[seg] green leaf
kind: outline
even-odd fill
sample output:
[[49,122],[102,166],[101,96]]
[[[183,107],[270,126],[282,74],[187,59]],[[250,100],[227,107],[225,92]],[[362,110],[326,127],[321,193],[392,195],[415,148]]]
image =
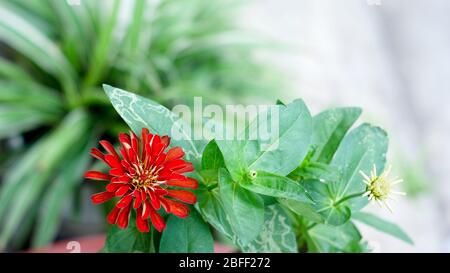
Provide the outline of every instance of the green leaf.
[[[28,107],[31,108],[37,112],[40,112],[54,118],[55,116],[59,118],[62,112],[64,107],[59,95],[55,90],[50,89],[35,82],[31,82],[18,80],[8,80],[6,81],[0,80],[0,103],[6,103],[10,106]],[[45,104],[41,102],[45,100]]]
[[248,177],[247,179],[240,182],[241,186],[251,191],[261,194],[280,198],[284,198],[291,199],[303,202],[311,202],[311,200],[304,188],[301,184],[286,177],[277,175],[262,171],[257,171],[254,173],[254,177]]
[[[337,201],[350,195],[361,193],[365,191],[366,186],[363,182],[363,178],[359,172],[369,173],[374,164],[380,173],[384,168],[386,160],[386,155],[388,147],[388,138],[386,132],[380,128],[372,126],[368,124],[364,124],[349,133],[344,139],[336,152],[332,165],[340,169],[343,178],[338,181],[330,184],[330,188]],[[358,210],[364,207],[368,202],[368,197],[362,197],[350,199],[347,203],[353,210]]]
[[314,159],[319,162],[328,163],[332,160],[333,156],[347,132],[358,118],[361,114],[362,110],[359,108],[337,108],[325,111],[324,111],[313,118],[313,139],[312,143],[316,148]]
[[244,141],[231,140],[225,141],[221,140],[217,140],[216,142],[224,158],[225,164],[232,178],[236,181],[240,181],[245,179],[249,171],[248,166],[245,159],[245,154],[244,154],[246,142]]
[[90,161],[89,149],[92,147],[92,142],[87,138],[82,141],[86,143],[80,143],[81,147],[73,146],[74,150],[67,153],[68,160],[64,163],[62,168],[55,180],[53,184],[49,185],[49,189],[43,197],[42,204],[40,207],[39,216],[35,229],[35,233],[33,237],[32,246],[37,247],[46,246],[54,240],[60,224],[60,219],[64,206],[71,197],[71,193],[74,191],[78,184],[82,180],[84,172],[87,168]]
[[318,180],[325,183],[334,182],[340,179],[339,169],[334,166],[331,166],[327,164],[316,162],[306,162],[298,168],[289,174],[288,177],[297,181],[314,179],[312,180]]
[[215,178],[216,180],[214,181],[217,181],[218,174],[218,170],[225,167],[224,159],[220,150],[215,140],[211,140],[206,146],[203,152],[202,159],[202,173],[209,172],[207,176],[210,178]]
[[217,230],[223,234],[230,239],[233,239],[234,234],[229,221],[223,205],[219,195],[218,188],[211,190],[203,189],[194,191],[197,197],[197,205],[201,214],[209,224],[210,224]]
[[28,130],[33,129],[37,127],[42,124],[49,122],[49,116],[48,114],[37,111],[34,109],[27,107],[0,105],[0,138],[2,138],[16,135]]
[[102,252],[113,253],[128,253],[137,252],[150,253],[154,252],[154,248],[151,237],[150,233],[143,233],[138,230],[135,224],[134,217],[131,216],[130,218],[128,227],[125,229],[121,229],[115,225],[111,226],[106,238],[105,245]]
[[10,80],[13,80],[17,82],[28,82],[33,81],[33,80],[27,72],[21,67],[14,64],[13,62],[9,61],[3,57],[0,57],[0,75]]
[[169,216],[166,229],[163,231],[159,249],[161,253],[211,253],[214,251],[213,244],[214,244],[213,239],[207,224],[203,220],[199,214],[194,210],[192,210],[187,218],[182,219],[172,215]]
[[76,53],[69,59],[79,67],[81,62],[84,65],[87,60],[88,49],[89,43],[79,41],[90,41],[93,30],[92,26],[88,24],[87,15],[87,11],[84,5],[74,8],[63,1],[55,0],[49,1],[49,5],[56,16],[59,25],[61,25],[61,33],[64,43],[63,45],[66,50],[70,47]]
[[258,195],[247,190],[241,187],[238,183],[234,182],[228,172],[224,169],[220,169],[219,174],[219,191],[221,200],[234,234],[237,236],[241,244],[244,245],[253,240],[259,233],[261,231],[264,220],[264,204],[262,198]]
[[0,3],[0,39],[7,44],[27,57],[39,66],[43,70],[57,77],[67,93],[71,100],[75,99],[76,94],[75,83],[75,72],[68,61],[59,49],[56,44],[37,28],[26,20],[26,18],[21,17],[5,5]]
[[346,202],[339,203],[332,191],[330,189],[329,185],[316,180],[305,180],[303,183],[306,189],[311,196],[314,202],[312,206],[317,213],[322,217],[324,223],[326,224],[338,226],[344,224],[350,219],[351,215],[351,211],[349,207],[344,203]]
[[316,211],[310,204],[293,200],[285,199],[279,199],[279,202],[286,207],[297,214],[313,222],[318,223],[324,223],[325,221],[322,216],[318,213]]
[[372,227],[382,232],[386,233],[403,241],[412,245],[414,244],[413,240],[397,225],[395,224],[380,218],[377,216],[369,213],[361,212],[357,212],[352,215],[352,218],[363,223]]
[[[79,110],[71,112],[57,129],[46,137],[42,142],[38,142],[36,147],[29,151],[32,154],[27,154],[22,161],[15,165],[7,174],[0,193],[0,219],[4,220],[4,224],[1,228],[0,237],[0,249],[6,246],[12,235],[18,227],[30,208],[39,198],[42,193],[45,189],[61,161],[65,159],[67,152],[83,138],[90,129],[90,122],[89,118],[84,111]],[[3,214],[6,209],[8,214]]]
[[[284,176],[288,174],[296,168],[303,160],[307,155],[311,139],[312,129],[312,120],[309,111],[302,100],[296,100],[286,106],[279,105],[275,107],[279,110],[279,115],[275,115],[271,111],[267,113],[267,123],[272,125],[272,118],[279,124],[279,131],[273,130],[270,133],[270,141],[254,140],[248,141],[246,148],[246,158],[249,170],[262,170],[267,172]],[[251,123],[247,129],[247,135],[249,135],[248,131],[254,128],[260,128],[261,124],[258,124],[260,119],[259,114],[258,117]]]
[[291,225],[290,219],[279,205],[273,205],[265,208],[265,218],[263,227],[260,233],[255,240],[246,245],[241,247],[243,252],[252,253],[295,253],[298,251],[297,246],[296,237]]
[[361,240],[361,236],[355,225],[349,222],[347,224],[337,227],[320,224],[315,226],[308,230],[307,239],[308,250],[311,252],[331,253],[334,252],[352,252],[355,244],[359,244]]
[[103,85],[104,89],[115,109],[124,120],[136,134],[140,134],[142,128],[147,128],[152,132],[161,135],[167,135],[172,136],[171,143],[175,146],[179,146],[183,148],[186,154],[187,160],[192,161],[199,161],[201,157],[199,149],[193,139],[190,128],[182,119],[163,106],[153,101],[126,91],[106,85]]
[[224,160],[219,148],[215,140],[211,140],[204,149],[202,157],[202,169],[207,170],[217,170],[222,167],[225,167]]
[[87,76],[84,83],[85,86],[89,86],[96,85],[103,75],[106,70],[108,63],[109,58],[113,56],[111,48],[115,41],[113,40],[115,27],[119,20],[119,14],[121,3],[121,1],[117,0],[113,0],[112,9],[110,12],[104,13],[107,17],[105,21],[101,26],[100,31],[97,35],[98,35],[98,39],[93,50],[93,54],[88,70]]
[[[238,137],[245,140],[217,140],[217,143],[223,155],[227,168],[235,181],[239,181],[245,178],[247,174],[250,170],[261,170],[267,172],[284,176],[288,174],[300,165],[300,164],[307,155],[312,133],[312,119],[309,112],[302,100],[297,100],[286,106],[277,105],[270,109],[266,112],[258,115]],[[267,127],[273,126],[263,140],[261,135],[266,131],[260,121],[266,123]],[[257,140],[249,139],[254,132],[259,132]]]

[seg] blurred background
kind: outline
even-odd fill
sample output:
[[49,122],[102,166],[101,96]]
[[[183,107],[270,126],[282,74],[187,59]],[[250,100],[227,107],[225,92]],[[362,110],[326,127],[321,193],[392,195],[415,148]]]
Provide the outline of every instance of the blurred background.
[[95,183],[82,181],[83,172],[93,164],[87,150],[100,139],[112,140],[116,132],[128,130],[108,102],[101,89],[101,83],[107,83],[141,94],[170,107],[178,103],[192,104],[192,96],[202,96],[205,103],[239,103],[272,102],[278,98],[288,101],[301,96],[314,114],[326,108],[338,106],[360,106],[365,110],[361,120],[379,124],[389,132],[391,141],[389,158],[397,174],[404,178],[403,189],[409,195],[393,204],[394,214],[373,206],[369,207],[373,212],[397,223],[416,241],[413,247],[363,226],[361,231],[377,252],[450,252],[450,187],[448,177],[450,149],[445,143],[450,139],[450,110],[444,105],[450,98],[450,36],[448,31],[450,2],[443,0],[263,0],[256,1],[206,0],[122,0],[106,1],[84,0],[0,0],[0,250],[11,251],[43,247],[55,241],[102,233],[105,229],[102,207],[90,205],[89,195],[97,189]]

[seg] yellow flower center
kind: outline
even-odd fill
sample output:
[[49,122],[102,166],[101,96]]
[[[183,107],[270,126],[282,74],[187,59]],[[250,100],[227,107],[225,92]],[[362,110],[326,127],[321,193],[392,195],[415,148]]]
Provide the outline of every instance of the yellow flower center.
[[155,171],[155,167],[149,170],[144,169],[144,164],[140,163],[139,165],[135,165],[136,174],[132,177],[131,184],[134,188],[134,189],[138,189],[138,190],[144,187],[148,187],[152,188],[153,187],[157,184],[158,180],[158,172],[160,171]]
[[383,177],[376,177],[371,181],[369,187],[368,185],[368,189],[376,200],[384,200],[388,198],[390,194],[391,190],[391,184]]

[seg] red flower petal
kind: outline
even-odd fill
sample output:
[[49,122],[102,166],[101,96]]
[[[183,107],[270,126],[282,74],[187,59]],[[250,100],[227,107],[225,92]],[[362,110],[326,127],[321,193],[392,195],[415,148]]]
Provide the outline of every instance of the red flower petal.
[[163,153],[161,153],[156,159],[154,163],[154,165],[158,166],[165,162],[166,155]]
[[188,162],[186,162],[186,164],[181,168],[174,170],[178,173],[183,173],[190,172],[194,171],[194,167],[192,163]]
[[[166,202],[169,207],[169,211],[166,212],[170,213],[169,212],[181,218],[184,218],[188,216],[189,214],[189,208],[185,205],[179,202],[174,201],[169,199],[165,199]],[[162,197],[161,199],[163,199]]]
[[165,229],[166,225],[164,220],[152,207],[150,210],[150,218],[152,223],[156,230],[157,230],[160,232],[161,232]]
[[120,211],[117,218],[117,226],[122,229],[125,229],[128,225],[130,213],[131,206],[129,206],[120,210]]
[[148,192],[150,199],[151,204],[154,209],[158,210],[160,209],[160,205],[161,205],[159,200],[156,194],[151,190],[148,191]]
[[136,155],[139,155],[139,140],[136,135],[132,130],[131,132],[131,146],[133,150]]
[[170,213],[170,206],[168,202],[167,201],[168,199],[162,197],[162,198],[159,199],[161,205],[167,213]]
[[145,191],[143,190],[141,190],[140,193],[141,193],[141,197],[142,201],[143,201],[147,200],[147,196]]
[[170,180],[165,183],[168,186],[179,187],[195,189],[198,188],[198,182],[197,180],[193,178],[187,177],[187,179],[185,180]]
[[130,194],[128,195],[127,195],[120,199],[116,206],[120,208],[124,208],[130,205],[131,202],[133,198],[133,196],[134,195]]
[[127,149],[128,153],[129,161],[133,164],[137,164],[138,160],[137,156],[138,154],[134,152],[135,151],[131,148],[129,148]]
[[182,148],[180,147],[172,147],[167,153],[166,158],[166,162],[182,158],[185,154]]
[[196,196],[191,192],[183,190],[168,190],[168,196],[175,198],[186,203],[193,204],[196,202]]
[[[193,170],[192,164],[181,159],[178,159],[174,160],[168,161],[164,164],[164,168],[167,169],[174,171],[175,171],[186,168],[192,168]],[[181,173],[180,171],[179,173]]]
[[87,171],[84,176],[89,179],[96,180],[102,180],[106,181],[110,180],[111,177],[107,174],[102,173],[102,172],[91,170],[89,171]]
[[150,209],[152,209],[152,208],[148,201],[146,199],[144,202],[143,200],[142,207],[142,217],[143,219],[147,219],[149,217],[150,213]]
[[141,157],[144,162],[148,155],[147,150],[147,146],[149,134],[150,134],[147,128],[142,128],[141,133],[142,152]]
[[121,162],[124,167],[127,168],[129,167],[125,166],[124,165],[124,161],[129,165],[127,161],[129,161],[128,154],[127,155],[127,150],[123,147],[119,147],[119,151],[122,156],[124,160],[121,161],[123,162]]
[[121,169],[111,169],[109,172],[110,175],[113,176],[119,177],[124,175],[124,171]]
[[125,185],[121,187],[115,192],[115,196],[122,196],[129,191],[130,187],[129,185]]
[[104,156],[105,156],[99,149],[95,148],[91,148],[90,154],[94,157],[100,160],[104,161]]
[[121,143],[122,144],[129,144],[127,145],[131,146],[131,143],[129,135],[125,133],[120,133],[119,136],[119,140]]
[[143,218],[142,217],[142,210],[140,207],[137,211],[136,218],[136,225],[139,231],[142,232],[149,232],[150,230],[150,228],[147,220]]
[[126,175],[127,174],[123,175],[117,178],[117,181],[120,182],[126,183],[130,182],[131,179]]
[[109,200],[113,197],[114,197],[114,193],[108,192],[100,192],[102,193],[98,193],[91,196],[91,199],[94,204],[99,204],[105,202]]
[[167,148],[170,144],[170,140],[171,140],[169,136],[165,135],[166,136],[161,137],[161,142],[164,146],[164,148]]
[[110,212],[107,217],[108,224],[109,223],[113,225],[116,223],[120,209],[116,207],[114,207]]
[[142,143],[146,143],[147,142],[147,138],[149,134],[150,134],[148,129],[146,128],[142,128],[141,131],[141,139]]
[[111,183],[106,186],[106,190],[109,192],[116,192],[120,187],[125,186],[127,185],[123,183]]
[[137,209],[141,207],[142,200],[140,191],[136,190],[133,193],[133,194],[135,198],[134,204],[134,208]]
[[161,181],[167,180],[165,181],[174,180],[187,180],[187,178],[183,175],[176,173],[168,169],[163,169],[158,175],[158,179]]
[[116,169],[122,170],[122,166],[119,158],[108,154],[109,155],[105,155],[105,160],[110,167]]
[[118,158],[119,157],[114,148],[112,144],[109,142],[105,140],[101,140],[99,143],[101,144],[108,153]]

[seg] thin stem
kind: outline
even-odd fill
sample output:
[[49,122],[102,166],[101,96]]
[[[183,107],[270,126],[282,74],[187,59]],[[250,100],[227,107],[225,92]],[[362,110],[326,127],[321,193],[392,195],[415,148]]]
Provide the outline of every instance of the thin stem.
[[333,204],[336,206],[337,206],[342,203],[346,201],[354,198],[360,197],[366,192],[360,192],[362,193],[357,193],[349,195],[344,197],[338,201]]

